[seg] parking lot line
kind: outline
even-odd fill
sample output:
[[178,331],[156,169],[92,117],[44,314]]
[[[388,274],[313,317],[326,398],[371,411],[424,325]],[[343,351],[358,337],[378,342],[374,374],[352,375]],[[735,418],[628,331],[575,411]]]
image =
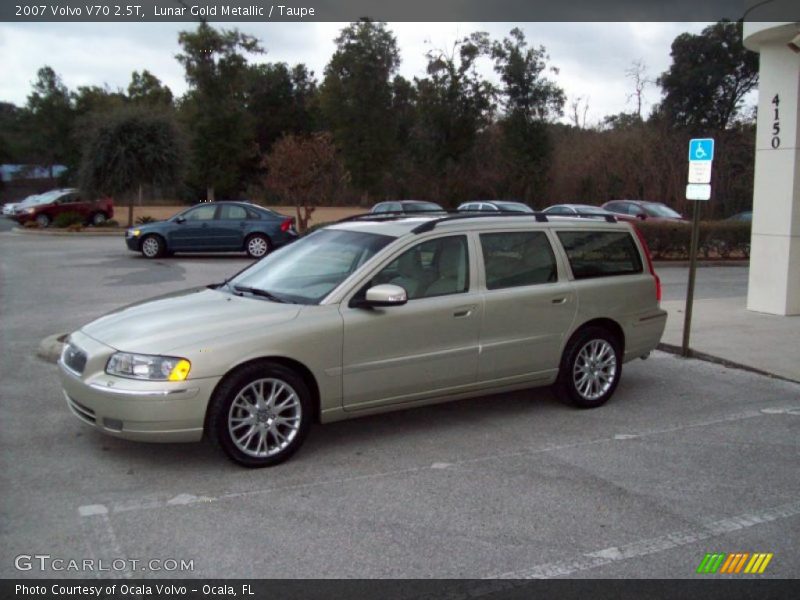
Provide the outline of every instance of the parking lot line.
[[725,534],[800,515],[800,500],[778,506],[715,521],[704,523],[699,529],[681,530],[615,547],[611,547],[588,553],[584,553],[572,558],[556,562],[541,564],[525,569],[490,575],[485,579],[515,579],[519,580],[562,577],[617,562],[649,555],[689,545]]

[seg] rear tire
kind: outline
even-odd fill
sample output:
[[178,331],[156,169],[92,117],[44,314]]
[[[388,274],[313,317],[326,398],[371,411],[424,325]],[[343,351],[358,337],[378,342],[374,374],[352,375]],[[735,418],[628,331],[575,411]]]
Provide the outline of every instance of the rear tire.
[[579,330],[572,336],[565,349],[559,370],[558,378],[554,387],[557,394],[561,400],[580,408],[595,408],[603,405],[613,394],[621,377],[622,369],[621,341],[604,327],[590,326]]
[[246,239],[245,244],[245,249],[249,257],[258,259],[262,258],[271,252],[273,248],[271,241],[265,234],[253,234]]
[[163,239],[159,235],[151,234],[144,237],[141,242],[140,249],[142,254],[145,258],[152,259],[162,257],[165,253],[166,249],[166,245]]
[[290,369],[267,360],[246,365],[225,378],[215,391],[210,401],[207,423],[207,432],[211,441],[223,451],[232,461],[249,468],[257,468],[273,466],[285,461],[299,449],[308,433],[313,417],[313,407],[310,393],[303,379]]
[[99,226],[104,224],[106,222],[107,218],[105,214],[101,212],[97,212],[92,215],[91,220],[91,224],[95,226]]

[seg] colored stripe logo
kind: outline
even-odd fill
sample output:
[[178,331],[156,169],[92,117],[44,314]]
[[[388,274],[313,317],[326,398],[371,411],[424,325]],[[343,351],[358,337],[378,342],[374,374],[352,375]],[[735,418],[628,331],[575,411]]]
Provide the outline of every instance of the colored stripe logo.
[[759,574],[764,573],[769,563],[773,557],[773,553],[706,553],[696,571],[699,574],[738,574],[742,573],[747,574]]

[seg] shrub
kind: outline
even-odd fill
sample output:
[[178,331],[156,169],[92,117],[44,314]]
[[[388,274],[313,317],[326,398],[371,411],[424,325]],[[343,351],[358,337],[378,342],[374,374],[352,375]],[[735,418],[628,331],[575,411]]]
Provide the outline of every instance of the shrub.
[[[708,258],[728,258],[732,256],[749,257],[751,225],[746,222],[716,221],[705,221],[700,223],[698,255]],[[684,260],[689,259],[691,239],[691,225],[687,223],[665,223],[643,222],[636,225],[642,232],[654,258]]]
[[84,225],[85,218],[80,213],[74,212],[65,212],[56,216],[53,222],[53,226],[57,228],[66,228],[72,225]]
[[139,217],[135,220],[136,224],[145,224],[152,223],[156,221],[156,219],[148,215],[144,215],[144,216]]

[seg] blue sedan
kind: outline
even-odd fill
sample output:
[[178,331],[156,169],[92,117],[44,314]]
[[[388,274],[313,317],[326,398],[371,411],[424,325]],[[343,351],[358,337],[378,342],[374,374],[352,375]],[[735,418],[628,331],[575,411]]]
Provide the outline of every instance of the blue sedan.
[[177,252],[220,252],[243,251],[253,258],[262,258],[274,249],[294,241],[297,237],[293,219],[257,205],[245,202],[233,202],[223,201],[196,205],[164,221],[145,224],[130,228],[126,231],[126,243],[129,250],[139,252],[146,258],[157,258]]

